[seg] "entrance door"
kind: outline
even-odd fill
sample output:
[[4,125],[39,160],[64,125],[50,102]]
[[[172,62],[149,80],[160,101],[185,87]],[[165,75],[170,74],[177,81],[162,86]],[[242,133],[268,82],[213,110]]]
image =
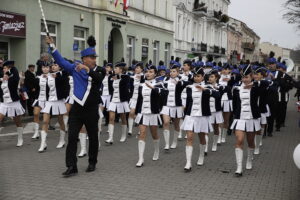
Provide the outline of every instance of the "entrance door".
[[5,59],[3,60],[8,60],[9,58],[9,42],[1,41],[0,42],[0,58]]
[[111,31],[108,41],[108,62],[113,63],[119,62],[122,58],[124,58],[123,52],[124,48],[124,45],[122,35],[119,29],[115,28]]

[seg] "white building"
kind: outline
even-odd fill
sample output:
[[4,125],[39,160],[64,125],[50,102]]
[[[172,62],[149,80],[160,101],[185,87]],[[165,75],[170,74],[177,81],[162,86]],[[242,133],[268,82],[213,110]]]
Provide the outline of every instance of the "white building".
[[227,15],[230,2],[229,0],[184,0],[174,0],[174,15],[173,13],[174,19],[174,57],[180,57],[182,61],[187,58],[196,58],[199,53],[203,56],[208,54],[213,55],[216,60],[226,61],[227,57],[226,55],[227,43],[227,25],[228,17]]

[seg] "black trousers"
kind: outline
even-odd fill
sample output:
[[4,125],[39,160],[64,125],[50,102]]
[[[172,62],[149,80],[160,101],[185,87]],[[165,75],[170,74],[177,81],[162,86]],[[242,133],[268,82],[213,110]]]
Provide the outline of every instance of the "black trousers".
[[89,147],[88,151],[89,159],[89,164],[96,164],[97,160],[99,144],[98,139],[98,126],[99,116],[98,105],[94,106],[84,107],[75,102],[70,111],[68,125],[69,125],[68,134],[68,144],[66,150],[66,166],[68,167],[73,166],[77,166],[77,143],[80,130],[84,124],[85,125],[89,139]]
[[34,100],[34,96],[28,95],[29,96],[29,100],[28,98],[26,104],[27,102],[27,108],[28,114],[29,116],[33,116],[33,109],[32,105],[35,99]]
[[268,104],[270,109],[270,115],[271,116],[267,117],[267,133],[270,134],[273,132],[274,124],[275,119],[276,121],[278,108],[277,105],[278,107],[278,102],[273,102]]
[[281,101],[283,102],[278,102],[277,111],[278,109],[278,114],[276,118],[276,128],[280,129],[280,128],[285,122],[287,107],[287,102]]

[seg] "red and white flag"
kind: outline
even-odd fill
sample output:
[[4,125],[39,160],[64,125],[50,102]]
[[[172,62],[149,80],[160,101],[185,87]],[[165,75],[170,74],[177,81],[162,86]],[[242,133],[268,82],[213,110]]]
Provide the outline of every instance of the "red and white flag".
[[118,4],[118,0],[115,0],[115,4],[114,2],[115,6],[115,8]]
[[123,0],[124,10],[128,9],[129,5],[129,0]]

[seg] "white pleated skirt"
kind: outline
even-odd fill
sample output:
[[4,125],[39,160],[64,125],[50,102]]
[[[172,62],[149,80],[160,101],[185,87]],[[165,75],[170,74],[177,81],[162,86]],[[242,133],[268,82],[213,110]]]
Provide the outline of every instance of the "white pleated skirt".
[[66,106],[65,107],[65,102],[64,100],[60,100],[58,101],[46,101],[45,106],[41,111],[43,113],[45,113],[53,115],[62,115],[67,113]]
[[170,116],[172,118],[182,118],[184,116],[183,109],[182,107],[178,106],[170,107],[172,106],[163,106],[162,111],[159,113],[161,114]]
[[72,96],[68,96],[66,100],[65,99],[65,103],[73,105],[74,103],[74,98]]
[[208,116],[185,116],[184,120],[181,126],[181,129],[185,131],[192,131],[195,133],[208,133],[213,132],[213,128],[211,124],[210,117]]
[[221,107],[222,105],[223,112],[232,112],[233,111],[232,100],[222,100],[221,103]]
[[250,119],[246,120],[238,119],[234,119],[234,120],[231,126],[231,129],[236,130],[238,130],[248,132],[253,132],[260,131],[261,129],[260,118],[256,119]]
[[0,113],[5,116],[8,117],[14,117],[22,115],[26,112],[25,111],[23,107],[20,102],[21,101],[13,101],[15,102],[7,103],[0,103]]
[[210,118],[211,123],[214,124],[222,124],[224,121],[223,116],[221,111],[217,112],[212,112]]
[[109,109],[111,99],[111,95],[103,95],[102,97],[101,95],[102,101],[102,106],[107,109]]
[[136,109],[137,99],[131,98],[129,102],[129,105],[130,109]]
[[267,123],[267,121],[268,113],[261,113],[261,116],[260,121],[261,125],[266,125]]
[[162,125],[162,121],[160,115],[161,114],[144,114],[138,113],[138,115],[136,117],[135,122],[138,124],[148,126],[155,126]]
[[45,105],[45,101],[35,100],[32,105],[32,107],[41,107],[39,108],[44,109]]
[[122,113],[129,113],[130,111],[129,105],[127,101],[125,102],[118,102],[120,103],[110,102],[110,104],[108,110],[109,111],[110,111],[121,114]]

